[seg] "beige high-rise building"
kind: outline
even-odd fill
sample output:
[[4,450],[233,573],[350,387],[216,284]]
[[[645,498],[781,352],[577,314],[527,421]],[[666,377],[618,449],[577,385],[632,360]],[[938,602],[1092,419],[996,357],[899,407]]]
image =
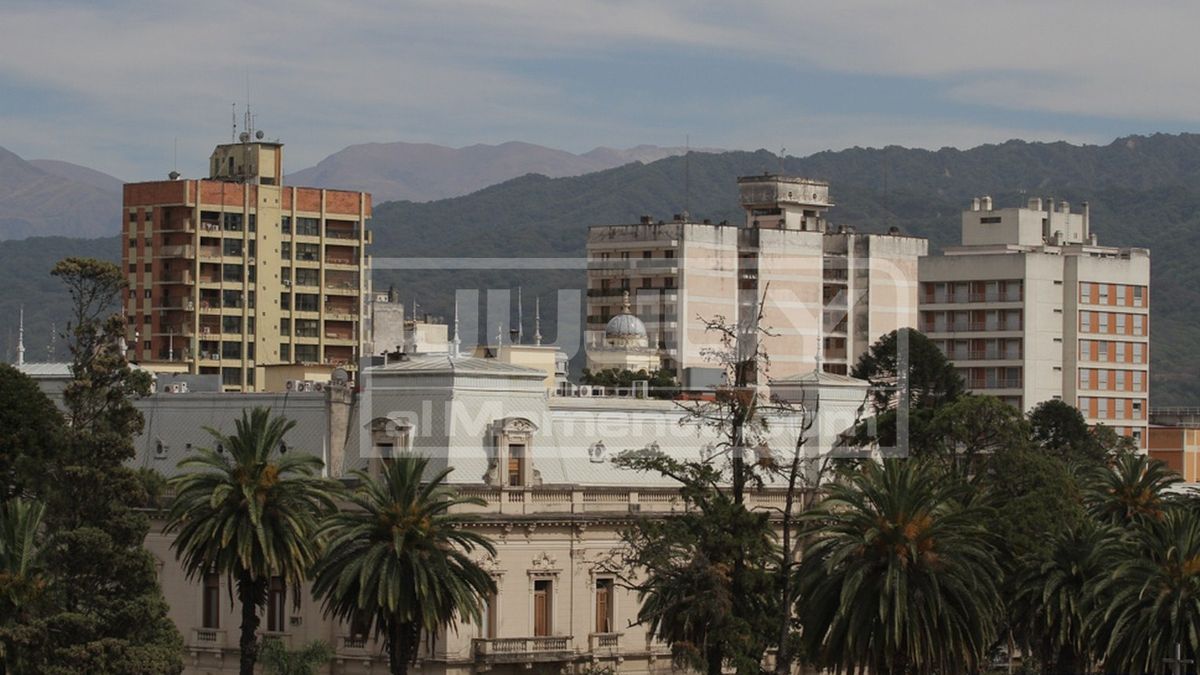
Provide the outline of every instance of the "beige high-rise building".
[[323,372],[355,365],[370,331],[362,310],[370,288],[367,221],[371,215],[371,199],[368,193],[282,186],[282,143],[254,140],[245,132],[241,142],[220,145],[212,152],[209,179],[156,181],[124,185],[123,261],[129,284],[125,305],[131,360],[163,370],[220,375],[223,387],[230,391],[262,391],[266,385],[265,367],[286,364],[305,366],[305,372]]
[[1066,201],[1031,199],[1026,207],[994,209],[990,197],[982,197],[962,214],[962,245],[947,248],[943,255],[921,259],[921,330],[938,343],[961,372],[971,390],[997,396],[1025,411],[1049,399],[1062,399],[1078,407],[1091,424],[1108,424],[1145,448],[1149,381],[1149,250],[1100,246],[1091,230],[1088,205],[1074,214]]
[[730,325],[753,317],[758,302],[763,300],[763,325],[774,335],[764,338],[772,378],[790,377],[811,371],[821,345],[823,369],[844,375],[875,339],[897,328],[916,326],[918,258],[927,252],[927,240],[898,234],[861,234],[848,227],[829,228],[824,215],[831,205],[827,183],[801,178],[764,175],[739,178],[738,185],[746,220],[741,224],[692,222],[682,215],[667,223],[644,217],[638,224],[592,226],[588,234],[587,344],[595,349],[604,343],[608,320],[622,313],[625,292],[633,294],[633,312],[645,325],[650,346],[658,350],[661,364],[686,382],[703,382],[713,376],[702,374],[715,366],[707,352],[715,345],[715,335],[705,329],[704,319],[723,317]]

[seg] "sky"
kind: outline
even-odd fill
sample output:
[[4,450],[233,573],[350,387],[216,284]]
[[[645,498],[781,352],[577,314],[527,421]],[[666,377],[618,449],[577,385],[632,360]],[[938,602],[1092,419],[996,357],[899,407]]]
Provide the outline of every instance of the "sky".
[[177,166],[185,176],[202,175],[213,145],[230,139],[232,104],[250,104],[259,130],[286,143],[286,171],[302,169],[351,144],[394,140],[458,146],[519,140],[582,153],[596,146],[683,145],[753,150],[763,148],[795,155],[856,146],[968,147],[1011,139],[1104,143],[1127,134],[1200,131],[1199,2],[958,2],[957,1],[645,0],[232,1],[166,2],[7,0],[0,4],[0,145],[28,159],[51,158],[83,164],[127,180],[158,179]]

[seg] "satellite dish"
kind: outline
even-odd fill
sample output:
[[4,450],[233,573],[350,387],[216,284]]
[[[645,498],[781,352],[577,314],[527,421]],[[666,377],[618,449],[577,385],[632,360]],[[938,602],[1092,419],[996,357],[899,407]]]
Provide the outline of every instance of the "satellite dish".
[[263,139],[265,135],[263,131],[259,130],[255,132],[255,138],[259,140]]
[[168,175],[169,179],[173,181],[178,179],[179,178],[181,174],[179,172],[172,170]]
[[250,136],[249,132],[244,131],[239,134],[239,140],[244,143],[248,142],[250,140]]
[[348,381],[348,372],[343,368],[340,367],[333,370],[331,374],[331,380],[336,383],[343,383]]

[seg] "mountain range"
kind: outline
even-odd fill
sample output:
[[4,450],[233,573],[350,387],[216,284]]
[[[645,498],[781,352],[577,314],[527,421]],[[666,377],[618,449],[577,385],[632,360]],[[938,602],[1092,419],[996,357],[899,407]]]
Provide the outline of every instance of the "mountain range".
[[[1193,363],[1200,348],[1200,325],[1192,309],[1200,299],[1200,143],[1200,135],[1129,136],[1101,146],[1014,141],[968,149],[855,148],[781,160],[769,152],[692,153],[570,177],[522,176],[463,196],[429,202],[396,201],[377,205],[372,223],[376,289],[394,285],[406,301],[416,300],[431,314],[451,315],[454,289],[523,289],[526,335],[532,335],[531,311],[535,298],[541,300],[542,332],[549,341],[579,327],[570,319],[558,328],[556,291],[585,287],[581,260],[587,225],[634,222],[645,213],[662,220],[687,210],[693,218],[740,219],[735,177],[778,170],[830,181],[836,207],[828,214],[833,224],[850,224],[862,231],[886,231],[890,226],[931,239],[931,252],[957,241],[961,212],[974,196],[990,194],[998,207],[1023,204],[1031,196],[1052,196],[1076,203],[1090,201],[1093,227],[1103,245],[1144,246],[1152,249],[1152,404],[1189,405],[1200,399],[1200,373]],[[0,243],[0,286],[9,291],[0,297],[0,317],[15,318],[19,303],[25,303],[30,353],[46,354],[50,321],[65,316],[66,295],[47,274],[54,261],[69,254],[119,258],[118,237],[97,240],[45,238]],[[506,270],[484,260],[474,269],[419,269],[411,258],[560,258],[558,269],[537,269],[531,264],[506,265]],[[495,335],[496,323],[492,318],[463,324],[465,335]],[[4,352],[12,356],[13,337],[0,334]]]
[[538,174],[553,178],[580,175],[636,162],[649,163],[666,157],[683,154],[685,148],[642,145],[626,149],[599,147],[581,155],[524,142],[509,142],[496,145],[477,144],[461,148],[419,143],[394,142],[353,145],[326,158],[315,166],[287,175],[287,183],[297,185],[370,191],[375,203],[398,200],[429,201],[464,195],[525,174]]
[[[555,177],[574,176],[636,162],[649,162],[685,152],[685,148],[644,145],[623,149],[599,147],[581,155],[533,144],[517,142],[456,148],[437,145],[399,142],[352,145],[324,159],[316,165],[287,175],[288,184],[371,191],[375,203],[396,200],[427,201],[464,195],[494,184],[532,173]],[[99,171],[60,160],[26,160],[0,147],[0,239],[18,239],[33,236],[75,236],[94,237],[119,232],[122,180]]]
[[66,162],[53,160],[25,160],[4,148],[0,148],[0,239],[8,239],[61,234],[90,237],[112,234],[120,230],[121,181],[98,171]]

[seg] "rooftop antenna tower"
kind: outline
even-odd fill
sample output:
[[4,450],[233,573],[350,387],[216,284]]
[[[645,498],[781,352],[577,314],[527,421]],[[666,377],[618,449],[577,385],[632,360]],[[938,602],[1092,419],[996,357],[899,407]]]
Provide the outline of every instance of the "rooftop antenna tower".
[[518,315],[517,336],[516,344],[523,344],[523,315],[522,292],[521,286],[518,286],[518,303],[517,311]]
[[19,312],[18,344],[17,347],[17,365],[20,366],[24,365],[25,348],[24,343],[23,305],[21,305]]
[[458,300],[456,295],[454,307],[454,337],[452,341],[452,346],[451,357],[454,358],[461,356],[461,341],[460,336],[459,313]]
[[236,141],[237,137],[237,125],[236,102],[231,103],[231,117],[232,121],[231,128],[231,135],[230,142],[232,143]]
[[542,346],[542,336],[540,332],[540,298],[535,298],[535,311],[534,340],[536,346]]

